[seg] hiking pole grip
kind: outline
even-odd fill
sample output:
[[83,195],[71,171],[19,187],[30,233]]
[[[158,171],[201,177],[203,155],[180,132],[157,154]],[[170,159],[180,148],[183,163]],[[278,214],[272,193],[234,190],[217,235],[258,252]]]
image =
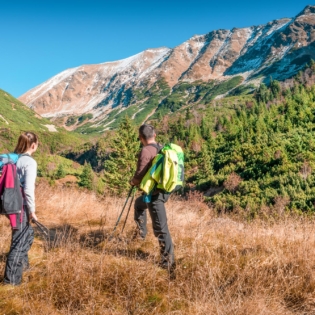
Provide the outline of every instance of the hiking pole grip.
[[122,210],[119,216],[112,232],[112,236],[115,231],[119,223],[123,213],[127,204],[133,189],[133,185],[130,190],[124,205]]
[[33,218],[32,217],[31,222],[34,223],[45,236],[48,236],[48,231],[49,231],[47,227],[46,227],[42,224]]
[[134,190],[132,198],[128,209],[126,217],[121,233],[123,233],[125,227],[129,214],[130,210],[134,200],[136,190]]

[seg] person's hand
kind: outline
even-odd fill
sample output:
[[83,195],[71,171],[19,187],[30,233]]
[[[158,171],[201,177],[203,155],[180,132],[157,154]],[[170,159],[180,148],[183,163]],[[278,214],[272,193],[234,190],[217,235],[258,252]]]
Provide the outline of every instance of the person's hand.
[[30,213],[30,222],[33,218],[35,221],[38,221],[36,214],[33,212],[34,213]]
[[135,185],[132,180],[132,178],[129,182],[131,186],[135,186]]

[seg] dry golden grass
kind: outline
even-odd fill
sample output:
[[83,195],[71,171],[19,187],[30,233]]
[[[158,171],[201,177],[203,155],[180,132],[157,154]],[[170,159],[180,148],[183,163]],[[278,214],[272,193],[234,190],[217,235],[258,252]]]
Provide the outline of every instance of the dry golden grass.
[[[134,225],[131,212],[124,234],[109,241],[108,237],[123,206],[124,199],[109,197],[101,200],[91,193],[70,188],[51,188],[43,182],[37,188],[38,216],[40,221],[51,228],[51,242],[45,242],[38,233],[30,253],[31,271],[25,272],[23,284],[18,287],[0,286],[0,314],[113,314],[213,314],[217,315],[264,314],[276,315],[291,314],[315,314],[315,225],[312,219],[290,217],[268,223],[258,220],[250,223],[227,216],[217,216],[201,202],[197,195],[191,195],[188,201],[172,199],[167,203],[169,225],[175,246],[177,260],[176,279],[171,281],[166,271],[158,267],[158,246],[151,230],[146,241],[130,241]],[[5,255],[9,247],[10,233],[8,223],[4,217],[0,220],[0,273],[3,274]]]

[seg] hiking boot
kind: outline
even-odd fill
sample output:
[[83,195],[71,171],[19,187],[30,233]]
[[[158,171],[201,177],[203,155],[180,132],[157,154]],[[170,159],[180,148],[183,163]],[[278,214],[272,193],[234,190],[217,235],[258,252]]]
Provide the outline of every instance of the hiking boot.
[[175,262],[171,263],[168,262],[164,260],[163,260],[159,263],[159,267],[168,271],[169,276],[170,280],[175,280],[176,278],[176,274],[175,272],[176,268],[176,264]]
[[135,229],[135,230],[132,236],[131,240],[136,241],[138,240],[143,241],[145,240],[145,236],[143,236],[143,235],[139,229]]

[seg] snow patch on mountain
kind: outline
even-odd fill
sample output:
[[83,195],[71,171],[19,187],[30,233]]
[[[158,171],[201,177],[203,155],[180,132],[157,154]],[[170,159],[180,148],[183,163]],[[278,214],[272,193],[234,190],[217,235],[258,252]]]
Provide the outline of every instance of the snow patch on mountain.
[[266,35],[269,36],[273,33],[279,30],[284,27],[292,21],[293,20],[288,20],[290,21],[284,21],[281,23],[272,25],[272,27],[267,31]]
[[115,73],[123,72],[127,70],[129,70],[129,68],[133,66],[135,67],[134,71],[140,72],[144,70],[144,65],[147,60],[146,54],[150,53],[155,55],[154,56],[150,61],[152,65],[152,67],[166,55],[170,50],[169,48],[163,47],[164,48],[153,49],[149,49],[147,50],[125,59],[117,61],[111,62],[102,63],[105,67],[103,68],[105,76],[106,75],[111,75]]
[[28,92],[28,99],[33,101],[40,97],[55,86],[59,84],[61,82],[75,73],[79,67],[74,68],[68,69],[60,73],[38,86],[34,88]]
[[290,47],[286,46],[280,49],[272,49],[274,42],[273,36],[278,32],[286,28],[294,19],[282,19],[280,20],[273,21],[263,26],[254,27],[253,31],[241,53],[241,57],[235,61],[235,62],[225,73],[225,75],[235,75],[240,73],[249,72],[254,73],[260,71],[262,68],[267,67],[273,62],[278,59],[282,57],[289,51]]
[[140,72],[139,78],[143,78],[150,73],[162,63],[169,54],[171,51],[171,49],[167,48],[164,49],[159,51],[159,52],[152,61],[151,60],[152,65],[146,69],[141,73]]

